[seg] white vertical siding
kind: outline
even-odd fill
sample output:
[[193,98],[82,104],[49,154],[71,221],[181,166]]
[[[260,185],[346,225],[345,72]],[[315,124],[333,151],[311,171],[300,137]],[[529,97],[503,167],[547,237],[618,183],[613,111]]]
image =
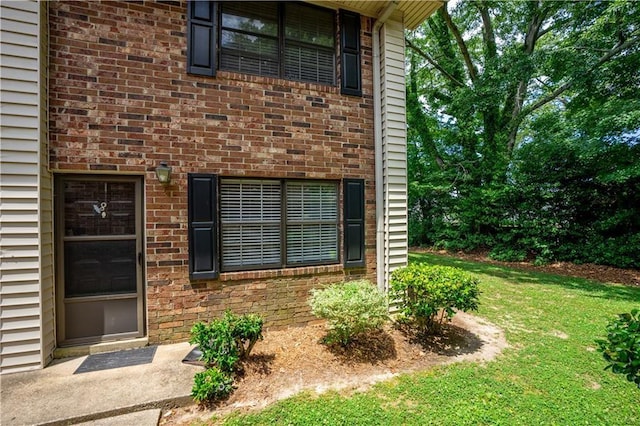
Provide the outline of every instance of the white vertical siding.
[[49,155],[48,142],[49,138],[48,125],[48,93],[46,85],[48,78],[48,60],[47,56],[49,40],[48,35],[48,23],[47,2],[41,2],[40,10],[41,14],[40,49],[40,67],[39,71],[40,85],[40,193],[39,219],[40,227],[40,268],[41,296],[42,362],[43,367],[53,360],[53,354],[56,346],[55,325],[55,305],[54,248],[53,221],[53,182],[52,175],[49,169]]
[[43,67],[45,49],[41,49],[44,11],[45,4],[34,1],[1,1],[0,6],[0,123],[1,135],[0,160],[0,373],[20,371],[42,367],[46,356],[43,351],[42,324],[42,253],[40,215],[50,216],[51,208],[40,211],[40,200],[42,184],[47,185],[47,180],[41,178],[43,152],[41,146],[47,140],[42,138],[45,126],[42,120],[46,115]]
[[407,264],[408,256],[407,191],[406,124],[405,105],[404,30],[402,22],[390,20],[380,30],[381,46],[381,89],[382,128],[383,181],[384,189],[384,239],[385,265],[384,263],[385,286],[388,286],[389,274],[395,269]]

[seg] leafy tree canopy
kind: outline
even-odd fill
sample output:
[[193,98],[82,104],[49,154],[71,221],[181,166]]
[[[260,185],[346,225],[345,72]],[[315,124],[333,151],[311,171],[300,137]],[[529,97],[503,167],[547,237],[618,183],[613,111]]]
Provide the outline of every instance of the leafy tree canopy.
[[[447,5],[416,30],[407,35],[408,80],[407,97],[409,144],[410,234],[414,243],[439,244],[455,248],[488,247],[512,257],[536,256],[544,261],[556,258],[640,266],[637,256],[618,247],[640,241],[640,143],[640,6],[631,1],[488,1],[476,0]],[[612,255],[597,258],[587,252],[607,251]]]

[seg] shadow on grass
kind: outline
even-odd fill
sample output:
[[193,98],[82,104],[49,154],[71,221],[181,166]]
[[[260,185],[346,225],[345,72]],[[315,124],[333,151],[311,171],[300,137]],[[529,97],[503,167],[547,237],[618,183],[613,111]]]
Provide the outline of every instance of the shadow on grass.
[[326,344],[327,349],[342,362],[347,364],[360,363],[366,363],[374,365],[380,362],[398,357],[393,337],[387,331],[379,330],[355,336],[353,340],[344,346],[337,344]]
[[491,264],[470,261],[448,256],[438,255],[430,253],[412,253],[408,256],[411,262],[447,266],[454,266],[475,274],[482,274],[507,280],[514,284],[535,284],[560,286],[569,290],[576,290],[587,292],[590,297],[609,299],[613,299],[636,302],[640,302],[640,288],[602,283],[583,278],[569,277],[543,272],[533,272]]
[[428,334],[413,327],[408,324],[398,323],[396,326],[405,336],[409,342],[419,345],[426,351],[449,357],[474,353],[481,349],[484,343],[480,338],[473,333],[465,329],[449,323],[442,324],[440,331],[436,334]]

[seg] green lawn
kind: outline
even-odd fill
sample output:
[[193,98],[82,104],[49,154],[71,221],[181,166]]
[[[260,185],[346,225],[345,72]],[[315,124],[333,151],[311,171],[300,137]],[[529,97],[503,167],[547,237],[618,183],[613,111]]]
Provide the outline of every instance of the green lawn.
[[262,424],[317,425],[321,424],[376,425],[434,424],[441,425],[549,424],[568,425],[625,425],[640,424],[640,390],[620,376],[603,370],[604,362],[594,343],[595,339],[603,336],[606,323],[617,314],[640,306],[640,288],[601,284],[583,279],[521,271],[430,254],[411,255],[410,261],[456,266],[477,275],[481,281],[481,304],[478,314],[504,329],[510,347],[494,361],[485,364],[465,363],[447,366],[417,374],[405,375],[377,385],[372,390],[346,397],[333,393],[316,396],[308,393],[282,401],[255,415],[233,415],[223,420],[225,425]]

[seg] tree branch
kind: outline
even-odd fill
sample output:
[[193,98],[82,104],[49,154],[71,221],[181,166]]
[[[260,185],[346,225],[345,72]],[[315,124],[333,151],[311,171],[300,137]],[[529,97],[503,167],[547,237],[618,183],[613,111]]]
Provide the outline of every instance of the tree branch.
[[429,55],[414,44],[409,38],[405,37],[405,41],[408,47],[415,51],[419,55],[435,68],[439,71],[455,85],[459,87],[465,87],[465,84],[461,82],[457,79],[439,64]]
[[439,13],[444,20],[447,26],[452,33],[454,37],[462,55],[471,81],[475,81],[477,77],[477,70],[474,65],[471,59],[470,54],[466,45],[458,28],[452,20],[449,14],[445,4],[445,6],[438,9]]
[[416,66],[415,56],[413,54],[410,59],[409,80],[407,87],[407,120],[410,126],[415,128],[423,145],[440,170],[444,170],[445,164],[439,152],[427,123],[427,120],[418,97],[417,89]]
[[[532,14],[530,22],[525,35],[525,41],[523,47],[524,52],[528,57],[533,53],[536,43],[539,38],[539,32],[544,22],[547,12],[546,11],[536,7]],[[518,83],[512,105],[511,119],[511,123],[517,121],[523,107],[529,83],[529,77],[523,77]],[[511,127],[508,138],[507,145],[507,154],[510,156],[515,146],[517,134],[518,125]]]
[[490,17],[487,5],[483,2],[477,2],[476,4],[481,16],[483,23],[483,38],[485,43],[486,51],[486,55],[487,59],[494,59],[497,55],[497,50],[495,38],[495,34],[493,29],[493,25]]
[[[564,83],[547,95],[532,104],[521,110],[511,123],[511,127],[509,135],[510,150],[513,149],[518,129],[525,117],[550,102],[556,99],[563,93],[575,84],[575,80],[571,80]],[[623,42],[617,44],[588,69],[584,74],[589,75],[602,65],[626,49],[640,42],[640,35],[636,35],[627,39]]]
[[[640,42],[640,35],[636,35],[635,37],[629,38],[624,42],[618,44],[604,55],[592,66],[584,74],[590,74],[602,65],[624,50]],[[561,94],[573,86],[576,81],[568,81],[557,88],[551,93],[524,109],[521,114],[523,117],[536,110],[555,99]]]

